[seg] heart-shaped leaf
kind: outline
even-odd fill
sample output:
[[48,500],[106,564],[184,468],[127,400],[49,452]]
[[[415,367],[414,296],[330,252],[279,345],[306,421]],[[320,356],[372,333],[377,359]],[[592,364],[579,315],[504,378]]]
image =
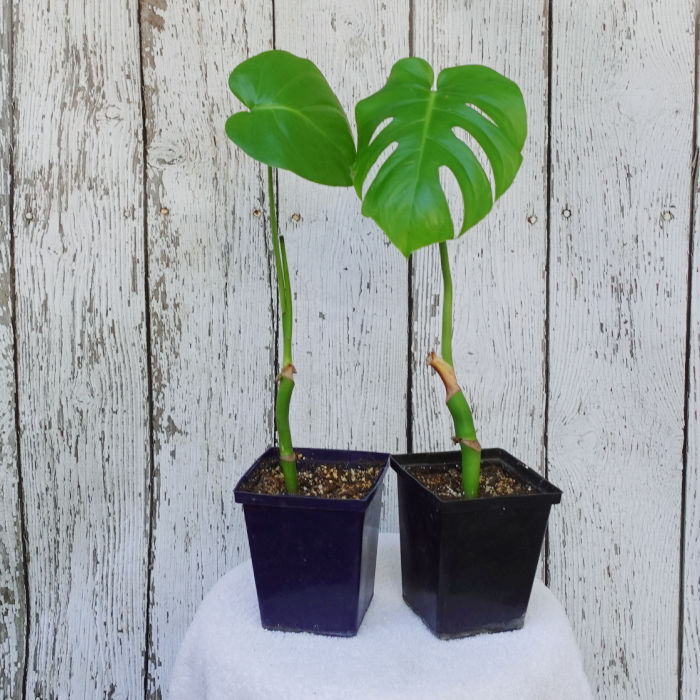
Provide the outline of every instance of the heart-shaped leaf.
[[[521,151],[526,137],[526,112],[521,92],[516,84],[495,71],[483,66],[462,66],[445,69],[438,76],[437,89],[433,90],[434,74],[429,64],[420,58],[406,58],[395,63],[385,87],[357,104],[358,152],[353,171],[354,186],[361,199],[364,181],[373,165],[392,143],[398,145],[379,169],[364,196],[362,213],[374,219],[398,248],[407,256],[420,247],[457,237],[490,212],[494,200],[510,186],[522,161]],[[455,176],[463,198],[465,215],[461,229],[456,234],[445,194],[439,182],[439,168],[448,167]],[[491,165],[495,187],[493,192],[487,175],[474,153],[454,132],[455,128],[468,132],[482,148]],[[375,137],[375,131],[386,119],[392,119]]]
[[238,146],[255,159],[271,166],[289,170],[311,181],[326,185],[347,186],[352,184],[350,171],[355,155],[355,146],[347,118],[340,103],[320,71],[312,62],[281,50],[272,50],[257,55],[239,64],[230,75],[229,82],[230,89],[249,110],[232,115],[226,122],[226,133]]

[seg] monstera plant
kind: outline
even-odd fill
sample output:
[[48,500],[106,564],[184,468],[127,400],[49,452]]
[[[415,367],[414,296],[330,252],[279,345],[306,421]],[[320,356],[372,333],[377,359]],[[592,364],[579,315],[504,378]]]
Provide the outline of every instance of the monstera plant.
[[[461,450],[391,456],[391,464],[397,474],[403,599],[438,637],[447,639],[480,633],[517,629],[523,624],[551,505],[559,501],[562,493],[502,448],[481,449],[469,404],[455,377],[452,349],[452,285],[446,241],[457,238],[487,215],[495,201],[511,184],[522,161],[521,153],[526,137],[526,114],[522,94],[515,83],[491,69],[477,65],[448,68],[440,72],[435,85],[432,67],[419,57],[397,61],[384,87],[357,105],[358,151],[352,174],[357,194],[363,199],[362,212],[374,220],[406,257],[423,246],[438,246],[444,287],[441,356],[432,351],[427,359],[445,384],[447,405],[454,422],[454,440]],[[463,221],[453,221],[439,176],[442,168],[450,170],[458,184],[464,207]],[[483,165],[468,143],[475,143],[489,163]]]
[[239,64],[230,75],[229,88],[249,110],[231,115],[224,127],[230,139],[249,155],[267,166],[269,220],[275,261],[283,340],[282,368],[277,378],[279,385],[276,402],[276,421],[279,444],[279,457],[288,493],[295,493],[298,488],[298,476],[289,423],[289,412],[296,370],[292,362],[292,296],[284,236],[279,236],[274,193],[274,168],[285,169],[313,182],[333,186],[351,186],[351,166],[355,157],[355,145],[345,112],[321,72],[311,61],[280,50],[272,50],[257,55]]
[[[462,456],[462,484],[466,497],[474,497],[478,493],[481,451],[468,402],[456,379],[452,355],[452,286],[446,242],[462,234],[488,214],[495,200],[509,188],[522,162],[521,150],[526,138],[526,113],[521,91],[515,83],[489,68],[477,65],[448,68],[441,72],[433,90],[434,74],[429,64],[420,58],[406,58],[395,63],[385,87],[357,104],[358,153],[352,174],[358,196],[363,199],[362,213],[375,220],[391,241],[406,257],[423,246],[438,244],[444,287],[441,356],[432,351],[428,361],[443,380],[447,394],[447,405],[454,422],[455,432],[454,441],[460,445]],[[464,221],[454,222],[438,175],[441,167],[447,167],[456,178],[464,204]],[[473,137],[488,158],[495,186],[493,191],[487,174],[472,150],[457,134],[460,129]],[[392,143],[398,145],[380,167],[363,195],[365,181],[372,167]],[[376,134],[377,128],[388,120],[387,124]]]
[[281,315],[283,354],[276,403],[276,420],[279,448],[271,447],[242,476],[234,490],[235,500],[243,505],[262,625],[271,629],[344,636],[354,636],[372,599],[383,476],[388,466],[388,454],[319,448],[299,448],[293,445],[288,417],[296,370],[292,362],[292,291],[284,238],[278,230],[274,194],[274,168],[282,168],[323,186],[352,186],[351,169],[357,151],[345,112],[320,71],[312,62],[283,51],[268,51],[244,61],[230,74],[229,87],[248,110],[236,113],[226,121],[226,134],[246,153],[267,166],[268,205]]

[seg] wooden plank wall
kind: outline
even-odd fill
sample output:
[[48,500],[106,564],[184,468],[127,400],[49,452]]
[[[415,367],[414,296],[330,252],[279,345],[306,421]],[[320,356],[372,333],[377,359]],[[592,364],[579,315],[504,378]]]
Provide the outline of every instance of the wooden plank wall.
[[11,14],[9,5],[3,4],[0,8],[0,125],[0,243],[0,697],[15,698],[21,695],[25,661],[27,632],[23,542],[19,482],[20,473],[16,435],[16,396],[13,317],[14,319],[11,240],[11,156],[12,140],[11,77],[12,45]]
[[177,645],[203,596],[221,574],[248,555],[242,511],[234,505],[232,490],[241,471],[272,441],[275,311],[265,217],[253,215],[265,208],[263,171],[248,158],[237,157],[222,128],[236,103],[227,86],[228,69],[248,56],[272,47],[272,9],[255,2],[224,3],[203,13],[192,3],[146,2],[142,7],[142,45],[147,142],[147,230],[152,343],[154,473],[147,684],[148,697],[159,697],[168,680]]
[[555,1],[552,19],[551,179],[548,457],[550,478],[568,491],[550,526],[550,584],[566,606],[577,632],[596,693],[602,697],[671,698],[677,693],[679,646],[678,626],[688,271],[693,115],[694,28],[693,3],[683,0],[640,3],[581,3]]
[[[384,240],[370,220],[362,218],[354,189],[320,187],[287,173],[279,173],[280,230],[286,237],[294,296],[297,382],[293,407],[292,428],[298,445],[319,446],[332,436],[332,444],[341,449],[367,449],[394,452],[406,452],[406,383],[408,279],[404,257]],[[277,48],[308,56],[321,67],[345,108],[354,131],[354,103],[379,87],[381,76],[386,75],[395,61],[408,54],[409,16],[407,0],[358,0],[350,4],[342,0],[275,0],[275,36]],[[392,473],[387,479],[383,512],[384,524],[391,529],[397,522],[395,478]],[[313,251],[314,265],[308,264],[309,251]]]
[[13,76],[15,121],[13,186],[18,366],[17,371],[29,597],[29,653],[26,682],[27,698],[137,697],[143,694],[143,654],[146,625],[146,586],[149,498],[148,402],[143,241],[143,183],[137,2],[96,3],[68,0],[62,3],[18,2],[13,7]]
[[700,189],[698,179],[698,162],[700,126],[697,102],[700,87],[696,56],[696,114],[692,180],[691,179],[693,209],[689,288],[688,345],[686,427],[686,444],[684,510],[684,566],[681,592],[683,603],[681,610],[683,630],[681,664],[681,698],[685,700],[700,697]]
[[[0,698],[164,697],[179,641],[208,587],[248,554],[242,515],[231,499],[236,478],[274,438],[272,407],[278,334],[264,171],[226,140],[222,124],[239,105],[227,88],[227,74],[241,59],[274,46],[308,56],[322,68],[350,115],[356,100],[381,86],[394,60],[413,52],[436,66],[483,61],[520,83],[528,105],[529,133],[522,172],[489,219],[450,247],[456,300],[455,363],[473,402],[483,444],[509,448],[564,489],[565,497],[553,514],[545,573],[572,620],[597,697],[694,698],[700,693],[700,484],[700,252],[697,248],[698,192],[695,176],[695,9],[692,0],[625,2],[438,0],[434,1],[244,0],[192,3],[158,0],[120,2],[2,0],[0,15]],[[297,444],[398,450],[449,449],[450,426],[438,383],[423,364],[424,354],[438,343],[440,282],[435,251],[419,251],[409,266],[367,219],[351,190],[321,188],[281,172],[278,184],[280,226],[286,235],[295,294],[295,363],[299,371],[291,418]],[[388,480],[382,527],[397,528],[395,486]]]

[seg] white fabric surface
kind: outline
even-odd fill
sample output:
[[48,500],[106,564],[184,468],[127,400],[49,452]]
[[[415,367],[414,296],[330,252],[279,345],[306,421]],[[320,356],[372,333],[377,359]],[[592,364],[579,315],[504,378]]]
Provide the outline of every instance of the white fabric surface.
[[379,541],[375,594],[356,638],[334,638],[301,633],[284,633],[264,630],[260,624],[251,562],[240,565],[221,578],[204,599],[182,643],[172,677],[169,700],[328,699],[396,700],[468,698],[478,700],[587,700],[592,697],[569,622],[556,598],[538,579],[535,584],[523,630],[447,641],[436,639],[417,616],[402,602],[398,535],[382,534]]

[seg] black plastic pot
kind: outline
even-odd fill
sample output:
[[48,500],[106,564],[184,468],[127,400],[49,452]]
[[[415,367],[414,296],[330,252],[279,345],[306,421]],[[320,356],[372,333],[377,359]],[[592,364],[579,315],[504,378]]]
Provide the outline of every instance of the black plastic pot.
[[406,468],[430,470],[433,466],[460,465],[460,452],[446,452],[392,456],[390,462],[398,477],[398,491],[403,599],[422,619],[435,635],[444,639],[522,628],[537,567],[551,505],[560,502],[561,491],[502,449],[487,449],[482,452],[482,462],[495,461],[507,471],[533,487],[533,494],[473,499],[446,500],[436,496],[411,474]]
[[272,496],[252,493],[245,490],[245,484],[261,463],[278,455],[278,448],[269,448],[241,478],[234,491],[236,502],[243,504],[262,625],[268,629],[309,632],[337,636],[355,636],[373,596],[382,485],[389,455],[382,453],[298,448],[297,452],[305,456],[299,468],[314,461],[350,467],[381,463],[382,470],[364,499],[332,499],[295,495]]

